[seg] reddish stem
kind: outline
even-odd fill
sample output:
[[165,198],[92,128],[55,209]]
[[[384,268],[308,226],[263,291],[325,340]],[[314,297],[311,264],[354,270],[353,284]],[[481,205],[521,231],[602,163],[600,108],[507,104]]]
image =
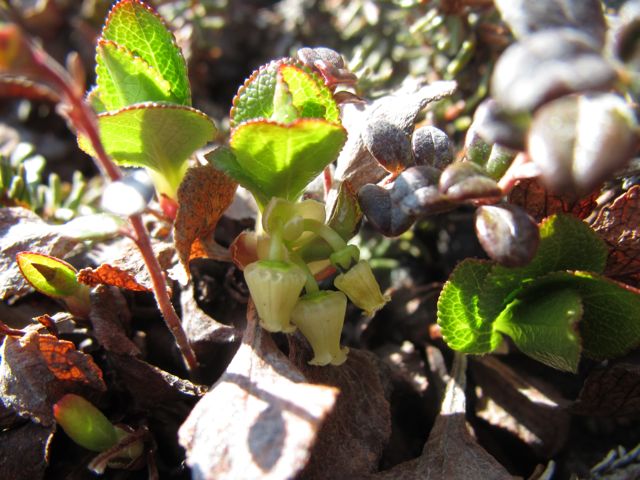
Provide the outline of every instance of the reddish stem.
[[[70,109],[68,113],[71,121],[78,131],[82,132],[88,139],[95,153],[94,158],[100,169],[110,180],[115,181],[122,178],[122,173],[117,165],[111,159],[104,148],[100,138],[97,119],[95,113],[85,102],[80,93],[76,92],[74,85],[67,72],[44,52],[36,47],[31,46],[34,59],[42,70],[48,80],[59,88]],[[168,327],[173,335],[186,363],[188,369],[192,371],[197,368],[197,362],[195,354],[182,327],[181,322],[171,302],[166,283],[161,267],[153,251],[150,238],[140,216],[134,215],[129,218],[136,237],[136,242],[150,275],[154,294],[159,308]]]

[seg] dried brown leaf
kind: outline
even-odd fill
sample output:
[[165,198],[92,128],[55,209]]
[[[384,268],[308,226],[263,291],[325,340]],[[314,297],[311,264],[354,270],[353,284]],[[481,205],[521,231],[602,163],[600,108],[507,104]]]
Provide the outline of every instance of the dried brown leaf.
[[71,342],[32,331],[21,337],[6,337],[2,347],[0,367],[0,397],[5,405],[23,416],[29,417],[44,425],[52,425],[53,421],[52,405],[65,393],[82,393],[88,390],[105,391],[106,387],[102,377],[102,372],[89,355],[79,352]]
[[77,244],[75,240],[65,237],[60,228],[46,223],[34,213],[22,207],[0,208],[0,300],[21,297],[31,291],[31,287],[21,274],[15,259],[18,252],[23,251],[30,251],[48,255],[55,257],[62,258]]
[[132,410],[138,409],[151,412],[162,418],[175,421],[176,416],[184,418],[194,402],[205,393],[206,388],[171,374],[159,368],[132,356],[113,353],[109,355],[109,362],[118,377],[119,382],[129,393],[133,400]]
[[[91,260],[97,264],[108,264],[132,275],[138,284],[148,289],[152,289],[152,283],[149,275],[149,271],[142,257],[138,248],[130,238],[123,238],[108,244],[102,244],[96,248],[93,248],[89,255]],[[175,246],[171,243],[152,238],[152,246],[156,257],[163,271],[167,271],[178,262],[175,258]]]
[[191,168],[187,171],[178,191],[178,200],[179,206],[174,227],[175,244],[180,260],[188,272],[188,263],[191,259],[206,256],[207,252],[205,248],[207,239],[214,231],[219,220],[228,206],[232,203],[237,186],[237,183],[230,179],[227,175],[210,165],[204,165]]
[[127,331],[130,327],[131,316],[126,301],[119,290],[102,285],[93,290],[91,294],[91,310],[89,318],[93,328],[93,334],[104,349],[110,352],[135,356],[140,354],[140,350],[129,338]]
[[602,208],[592,226],[594,230],[602,236],[610,247],[610,251],[605,272],[606,275],[617,277],[629,277],[636,281],[640,281],[640,185],[634,185],[631,189],[614,199],[612,203]]
[[101,264],[97,269],[89,268],[85,268],[79,271],[77,275],[78,281],[89,286],[104,285],[112,286],[133,291],[141,291],[148,292],[150,289],[138,283],[133,275],[126,271],[108,264]]
[[255,308],[250,305],[247,318],[247,327],[239,350],[223,376],[212,389],[196,406],[179,431],[179,442],[186,449],[187,461],[194,479],[238,480],[259,478],[263,480],[293,478],[306,464],[320,426],[334,405],[338,392],[336,388],[309,384],[302,375],[277,348],[266,331],[258,327]]
[[547,217],[556,213],[569,213],[583,220],[591,214],[596,206],[597,193],[595,192],[578,200],[549,193],[536,179],[527,179],[519,182],[510,193],[508,199],[509,203],[522,207],[538,222]]
[[465,370],[467,361],[463,355],[456,354],[451,379],[448,383],[440,414],[436,420],[422,454],[419,458],[404,463],[370,478],[377,480],[465,480],[477,477],[481,473],[483,479],[511,480],[513,478],[495,459],[480,446],[472,435],[465,419],[466,400],[464,392],[466,381]]
[[476,357],[471,365],[474,377],[481,390],[476,406],[476,414],[490,424],[506,430],[515,435],[528,445],[539,455],[544,458],[550,458],[563,448],[568,437],[570,418],[564,407],[567,402],[548,384],[538,379],[533,380],[509,367],[492,356]]
[[302,475],[305,480],[326,478],[327,465],[331,465],[331,471],[334,478],[360,478],[377,471],[383,451],[391,435],[390,406],[386,394],[387,382],[382,382],[381,363],[373,353],[362,350],[351,349],[346,363],[338,367],[319,367],[307,365],[307,361],[311,359],[312,353],[307,343],[299,334],[290,338],[290,355],[310,383],[332,386],[341,391],[336,406],[322,426],[310,460]]
[[204,312],[198,305],[194,298],[193,287],[183,289],[181,294],[182,324],[189,340],[198,354],[198,348],[207,349],[216,348],[211,344],[223,344],[232,343],[240,340],[241,336],[241,332],[234,326],[221,323]]
[[580,393],[575,403],[571,408],[572,412],[585,415],[602,416],[640,417],[640,357],[636,356],[629,357],[592,370],[587,377]]
[[16,480],[36,480],[44,478],[45,472],[49,459],[49,447],[55,428],[51,426],[45,426],[32,422],[26,422],[21,425],[11,429],[0,431],[0,470],[2,478]]

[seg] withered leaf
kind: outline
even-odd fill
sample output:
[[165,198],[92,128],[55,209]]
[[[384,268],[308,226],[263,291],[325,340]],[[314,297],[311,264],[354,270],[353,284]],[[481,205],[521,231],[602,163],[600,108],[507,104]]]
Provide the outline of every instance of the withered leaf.
[[538,222],[547,217],[556,213],[569,213],[581,219],[587,218],[593,211],[596,206],[597,192],[591,194],[576,200],[550,193],[535,179],[528,179],[526,180],[521,180],[511,191],[508,197],[509,203],[520,206],[526,210],[528,214]]
[[55,430],[54,426],[44,426],[28,420],[21,425],[11,429],[0,431],[0,468],[3,478],[15,480],[35,480],[44,478],[45,472],[49,459],[49,445]]
[[163,413],[169,412],[186,414],[192,403],[199,397],[204,396],[205,388],[189,381],[178,377],[139,359],[125,354],[109,353],[109,361],[122,385],[129,393],[133,400],[132,409],[148,410],[157,416],[167,419],[172,417],[172,413],[163,417]]
[[568,438],[570,417],[564,408],[567,402],[553,389],[552,385],[538,379],[533,379],[524,374],[513,369],[493,356],[479,356],[472,359],[471,368],[481,393],[476,404],[476,412],[478,416],[493,425],[511,432],[527,444],[541,457],[551,458],[563,448]]
[[[332,210],[340,185],[344,181],[349,181],[356,192],[365,184],[378,182],[386,176],[387,172],[373,155],[383,153],[381,158],[390,160],[389,150],[400,152],[404,164],[412,155],[410,138],[417,116],[431,102],[436,101],[452,94],[457,87],[456,83],[443,81],[424,86],[412,86],[376,100],[368,104],[360,103],[349,103],[342,105],[341,121],[348,134],[347,141],[338,158],[333,185],[327,203],[329,210]],[[386,136],[389,132],[397,141],[395,145],[388,145]],[[380,122],[384,123],[386,128],[378,128]],[[395,165],[391,170],[397,170]]]
[[[150,278],[148,269],[140,252],[134,241],[129,238],[125,237],[115,241],[98,245],[91,250],[88,255],[90,260],[98,264],[108,264],[132,275],[138,284],[148,289],[152,289],[152,283]],[[172,243],[152,238],[152,246],[156,257],[163,271],[169,270],[178,261],[175,258],[175,249]]]
[[182,290],[180,299],[182,310],[182,321],[183,327],[191,344],[197,352],[199,347],[203,348],[208,347],[209,349],[214,348],[212,344],[220,344],[231,343],[239,340],[241,336],[239,330],[234,326],[227,325],[219,322],[205,313],[198,305],[194,297],[193,286]]
[[590,372],[575,403],[571,408],[572,413],[597,416],[639,417],[640,413],[640,357],[636,354],[603,367],[597,367]]
[[90,286],[103,285],[107,285],[134,291],[142,291],[147,292],[151,290],[137,282],[134,276],[130,273],[117,267],[107,264],[103,264],[95,269],[89,267],[78,271],[77,278],[79,282]]
[[605,272],[608,275],[618,277],[630,277],[636,281],[640,280],[640,186],[636,185],[619,196],[609,205],[603,206],[592,226],[594,230],[602,236],[610,247],[610,251]]
[[31,291],[31,287],[21,274],[15,259],[18,252],[23,251],[30,251],[49,255],[55,257],[64,258],[77,243],[75,240],[65,237],[60,228],[46,223],[34,213],[29,210],[20,207],[0,208],[0,300],[20,297]]
[[188,272],[188,260],[199,257],[205,256],[201,242],[213,233],[220,218],[228,206],[232,203],[237,186],[235,182],[223,172],[218,170],[211,165],[204,165],[190,168],[186,173],[178,191],[178,200],[179,206],[174,227],[175,244],[180,260]]
[[295,364],[303,373],[310,383],[335,387],[340,393],[335,407],[322,426],[308,464],[301,477],[307,480],[322,479],[326,478],[328,465],[331,465],[331,475],[335,478],[360,478],[377,471],[381,456],[391,434],[391,420],[390,407],[386,393],[387,382],[382,382],[381,363],[373,353],[362,350],[351,349],[346,363],[338,367],[319,367],[307,365],[307,361],[313,356],[308,344],[299,334],[290,338],[290,354]]
[[192,468],[192,479],[236,480],[260,478],[264,480],[293,478],[306,464],[319,427],[334,405],[338,392],[334,387],[307,384],[303,376],[276,347],[269,334],[258,326],[255,308],[251,305],[248,310],[247,327],[240,348],[223,376],[196,406],[178,432],[180,444],[186,449],[187,463]]
[[466,383],[466,358],[460,354],[456,354],[451,379],[448,383],[440,414],[436,420],[422,454],[419,458],[403,463],[391,469],[370,477],[376,480],[465,480],[478,477],[480,471],[483,479],[509,480],[514,479],[498,462],[477,443],[470,431],[465,418],[466,400],[464,391]]
[[101,346],[106,350],[114,353],[125,354],[134,356],[140,354],[140,350],[128,337],[126,331],[129,327],[131,316],[126,301],[119,290],[103,285],[93,290],[90,295],[91,303],[91,310],[89,318],[93,328],[93,334]]
[[71,342],[32,331],[21,337],[6,337],[1,350],[0,375],[0,395],[5,405],[23,416],[31,418],[44,425],[52,425],[54,421],[52,409],[53,404],[65,393],[82,393],[89,390],[98,391],[106,391],[106,386],[102,377],[102,372],[89,355],[79,352]]

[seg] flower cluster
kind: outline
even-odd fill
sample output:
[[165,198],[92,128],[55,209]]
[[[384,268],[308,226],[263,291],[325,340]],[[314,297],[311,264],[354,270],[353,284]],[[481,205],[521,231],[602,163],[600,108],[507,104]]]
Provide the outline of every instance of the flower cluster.
[[[359,249],[353,245],[348,245],[342,237],[325,222],[325,209],[322,203],[310,199],[296,203],[274,197],[265,209],[262,219],[262,232],[258,241],[257,255],[259,259],[245,267],[244,275],[257,310],[261,326],[271,332],[293,333],[297,328],[310,343],[315,356],[309,363],[313,365],[340,365],[346,361],[348,349],[339,345],[348,300],[371,316],[389,300],[381,291],[368,263],[359,259]],[[338,290],[321,290],[305,257],[318,237],[333,251],[326,260],[341,273],[334,279],[334,285]]]

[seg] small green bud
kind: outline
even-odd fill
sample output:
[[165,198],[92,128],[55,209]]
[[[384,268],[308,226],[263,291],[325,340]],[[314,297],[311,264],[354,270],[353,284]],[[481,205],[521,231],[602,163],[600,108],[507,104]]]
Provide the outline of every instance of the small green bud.
[[348,246],[330,255],[330,260],[333,265],[345,271],[348,270],[355,264],[359,261],[360,252],[358,247],[354,245],[348,245]]
[[383,307],[391,298],[387,295],[383,295],[370,267],[366,261],[362,260],[348,271],[337,276],[334,281],[334,285],[348,296],[351,301],[359,308],[365,311],[368,316],[372,316],[377,311]]
[[289,333],[295,331],[295,326],[290,323],[291,313],[306,282],[306,276],[300,267],[287,262],[261,260],[245,266],[244,276],[257,310],[261,326],[270,332],[282,332]]
[[87,449],[97,452],[102,452],[116,445],[120,437],[116,429],[104,415],[92,404],[82,397],[72,394],[67,394],[53,406],[54,416],[57,422],[74,442]]
[[329,364],[337,366],[345,362],[347,358],[348,348],[340,346],[340,338],[345,318],[347,299],[343,293],[334,291],[320,291],[306,295],[299,300],[291,315],[292,322],[298,327],[310,344],[314,353],[313,359],[309,361],[310,365],[323,366]]

